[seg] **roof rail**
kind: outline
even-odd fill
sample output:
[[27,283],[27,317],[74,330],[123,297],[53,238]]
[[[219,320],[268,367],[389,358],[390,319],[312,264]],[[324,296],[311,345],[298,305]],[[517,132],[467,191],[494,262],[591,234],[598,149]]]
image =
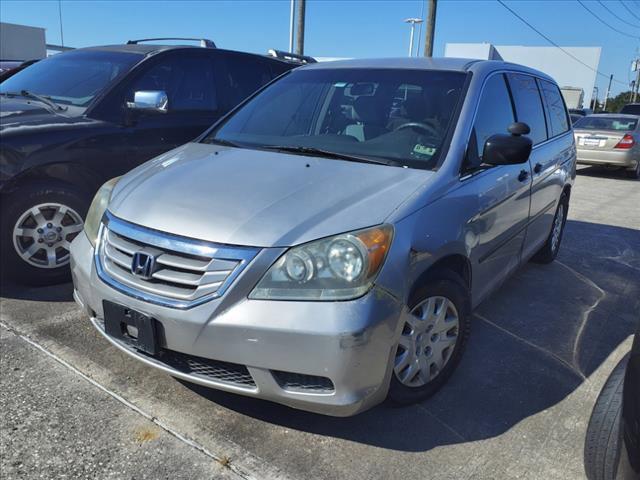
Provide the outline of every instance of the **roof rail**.
[[201,47],[206,48],[216,48],[215,44],[212,40],[206,39],[191,38],[173,37],[168,37],[164,38],[153,38],[132,40],[128,40],[126,44],[138,44],[144,42],[155,41],[174,40],[178,40],[195,41],[199,42]]
[[317,60],[315,58],[308,56],[296,54],[274,49],[269,49],[267,54],[270,56],[287,61],[297,63],[307,64],[308,63],[317,63]]

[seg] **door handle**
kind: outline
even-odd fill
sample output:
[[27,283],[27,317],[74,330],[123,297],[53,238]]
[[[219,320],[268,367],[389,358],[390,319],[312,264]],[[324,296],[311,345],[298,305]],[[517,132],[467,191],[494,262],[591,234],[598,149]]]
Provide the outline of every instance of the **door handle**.
[[524,170],[521,170],[518,176],[518,180],[522,182],[523,182],[528,179],[529,173],[528,171],[523,169]]
[[543,168],[542,164],[538,163],[536,163],[534,167],[534,171],[535,173],[539,173],[541,172]]

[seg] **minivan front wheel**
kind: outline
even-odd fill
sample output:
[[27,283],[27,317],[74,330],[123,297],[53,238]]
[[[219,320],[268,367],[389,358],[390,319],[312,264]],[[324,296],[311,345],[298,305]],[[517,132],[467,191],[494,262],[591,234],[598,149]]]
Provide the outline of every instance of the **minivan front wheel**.
[[83,219],[86,214],[89,199],[87,195],[73,187],[56,184],[35,184],[22,187],[3,200],[2,229],[0,244],[2,259],[2,276],[21,283],[40,285],[58,283],[69,279],[70,243],[83,230]]
[[431,396],[443,386],[453,372],[459,362],[469,334],[470,326],[470,307],[469,292],[463,280],[452,272],[445,270],[414,292],[402,319],[402,329],[393,360],[393,371],[389,393],[389,398],[393,403],[404,405],[419,402]]

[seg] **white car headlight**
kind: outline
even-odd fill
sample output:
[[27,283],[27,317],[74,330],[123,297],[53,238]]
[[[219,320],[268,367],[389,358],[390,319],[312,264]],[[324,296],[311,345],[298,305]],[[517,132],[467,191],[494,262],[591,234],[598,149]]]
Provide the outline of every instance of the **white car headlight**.
[[256,299],[289,300],[312,300],[329,301],[353,299],[363,295],[370,289],[383,264],[392,241],[393,229],[389,224],[357,231],[318,240],[291,248],[273,264],[251,293],[249,298]]
[[90,242],[94,248],[96,243],[99,229],[102,218],[108,206],[113,189],[120,177],[116,177],[103,184],[97,192],[89,208],[84,225],[84,231]]

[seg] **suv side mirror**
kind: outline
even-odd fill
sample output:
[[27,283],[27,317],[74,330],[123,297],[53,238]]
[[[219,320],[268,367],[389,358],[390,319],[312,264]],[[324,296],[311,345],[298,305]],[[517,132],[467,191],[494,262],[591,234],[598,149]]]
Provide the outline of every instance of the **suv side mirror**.
[[532,142],[530,138],[522,136],[529,133],[531,128],[526,124],[521,122],[517,122],[510,125],[507,129],[512,135],[497,134],[490,137],[486,142],[483,149],[483,153],[482,162],[490,165],[502,165],[521,164],[528,161],[532,148]]
[[133,110],[139,110],[149,112],[153,112],[166,113],[168,110],[168,97],[165,91],[136,91],[134,94],[134,102],[127,102],[127,108]]

